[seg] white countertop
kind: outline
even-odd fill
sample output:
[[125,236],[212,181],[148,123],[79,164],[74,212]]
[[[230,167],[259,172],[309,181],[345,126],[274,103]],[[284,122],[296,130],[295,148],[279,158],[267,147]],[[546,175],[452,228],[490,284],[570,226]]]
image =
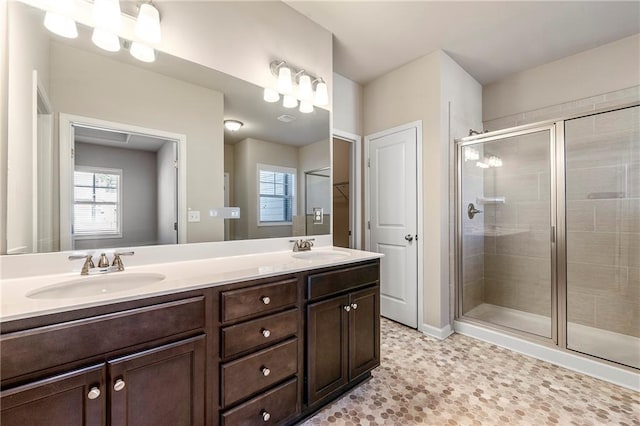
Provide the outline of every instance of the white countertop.
[[[298,272],[325,267],[343,265],[383,257],[377,253],[332,247],[311,250],[315,253],[329,255],[325,257],[303,259],[294,257],[295,253],[288,251],[243,255],[128,267],[123,272],[113,272],[107,275],[120,275],[153,273],[165,275],[163,280],[139,288],[83,297],[48,299],[35,299],[26,296],[41,288],[60,285],[70,280],[91,279],[98,275],[81,277],[77,272],[2,280],[0,287],[0,321],[7,321],[132,300],[221,285],[237,282]],[[327,259],[338,254],[345,255],[337,259]]]

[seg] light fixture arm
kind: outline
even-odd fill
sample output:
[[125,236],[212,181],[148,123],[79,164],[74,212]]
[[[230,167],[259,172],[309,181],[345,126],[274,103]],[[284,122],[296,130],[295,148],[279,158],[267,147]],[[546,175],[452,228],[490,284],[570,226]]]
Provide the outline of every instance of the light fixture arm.
[[322,78],[313,76],[303,69],[299,69],[287,64],[287,62],[283,60],[275,60],[270,63],[270,69],[272,74],[276,77],[278,76],[278,71],[283,65],[287,65],[291,70],[292,76],[294,77],[294,81],[298,81],[300,75],[304,74],[309,76],[312,82],[316,83],[315,82],[319,80],[324,81]]

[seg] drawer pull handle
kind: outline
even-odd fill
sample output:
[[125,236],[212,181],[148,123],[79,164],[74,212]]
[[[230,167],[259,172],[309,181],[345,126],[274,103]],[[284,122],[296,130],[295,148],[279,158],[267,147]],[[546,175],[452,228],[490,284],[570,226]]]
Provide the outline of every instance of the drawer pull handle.
[[121,379],[117,379],[113,387],[113,389],[117,392],[118,392],[124,389],[126,385],[125,381]]
[[266,329],[263,329],[261,332],[261,333],[265,338],[269,338],[271,334],[270,330]]
[[357,303],[353,303],[352,302],[351,307],[353,310],[357,310],[358,306]]
[[344,305],[343,308],[346,312],[349,312],[351,309],[352,308],[348,305]]
[[268,305],[269,305],[271,301],[270,297],[266,296],[263,296],[261,299],[263,304]]
[[265,410],[263,410],[261,414],[262,418],[264,422],[268,422],[269,421],[271,417],[270,413]]
[[261,370],[262,373],[265,377],[270,375],[271,372],[269,368],[265,367],[262,367]]
[[87,395],[88,399],[93,400],[98,398],[101,394],[101,392],[99,388],[97,387],[92,387],[88,393]]

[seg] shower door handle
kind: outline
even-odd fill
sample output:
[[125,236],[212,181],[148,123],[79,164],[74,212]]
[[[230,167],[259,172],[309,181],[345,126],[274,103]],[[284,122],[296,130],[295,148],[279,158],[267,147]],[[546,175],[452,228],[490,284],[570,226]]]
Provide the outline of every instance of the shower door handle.
[[412,242],[414,238],[413,235],[409,234],[405,235],[404,239],[409,242]]

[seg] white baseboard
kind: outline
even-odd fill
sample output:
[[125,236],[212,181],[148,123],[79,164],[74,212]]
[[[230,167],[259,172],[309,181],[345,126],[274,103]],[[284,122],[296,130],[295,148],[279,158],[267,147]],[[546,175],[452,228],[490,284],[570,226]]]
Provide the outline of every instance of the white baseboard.
[[442,328],[438,328],[431,326],[427,324],[422,324],[418,329],[419,331],[428,336],[441,340],[445,339],[455,332],[453,330],[450,324]]
[[601,362],[563,350],[546,346],[465,322],[454,321],[454,332],[493,344],[575,371],[636,391],[640,391],[640,374],[629,370]]

